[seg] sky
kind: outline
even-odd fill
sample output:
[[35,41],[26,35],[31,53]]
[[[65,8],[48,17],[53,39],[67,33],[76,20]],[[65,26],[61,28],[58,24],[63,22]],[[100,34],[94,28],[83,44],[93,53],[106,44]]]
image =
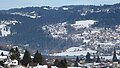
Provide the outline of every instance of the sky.
[[120,3],[120,0],[0,0],[0,10],[4,10],[14,8],[20,8],[27,7],[31,7],[34,6],[32,7],[46,6],[57,7],[65,5],[98,5],[111,4]]

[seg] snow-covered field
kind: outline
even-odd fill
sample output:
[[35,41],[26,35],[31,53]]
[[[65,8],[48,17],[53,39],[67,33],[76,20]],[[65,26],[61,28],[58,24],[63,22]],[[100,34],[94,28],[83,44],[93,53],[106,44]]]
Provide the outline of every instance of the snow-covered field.
[[82,20],[80,21],[76,21],[75,24],[71,24],[71,26],[77,29],[82,28],[88,27],[87,28],[91,25],[92,25],[96,22],[98,21],[92,20]]
[[4,55],[8,55],[9,53],[9,51],[0,50],[0,53],[2,53],[3,51]]
[[84,50],[82,48],[78,47],[72,47],[68,49],[64,52],[51,54],[51,56],[82,56],[80,55],[86,56],[88,52],[92,54],[98,52],[93,50],[88,49]]
[[[98,51],[88,49],[84,50],[86,49],[79,47],[71,47],[67,49],[66,48],[65,52],[58,53],[50,54],[50,56],[86,56],[86,55],[88,52],[92,54],[97,52]],[[112,60],[113,56],[113,55],[109,56],[99,56],[105,59]],[[117,58],[120,59],[120,56],[117,55]],[[91,58],[93,58],[92,56]]]
[[83,51],[71,52],[65,52],[59,53],[55,53],[51,56],[82,56],[80,55],[87,56],[85,55],[89,52],[90,53],[96,53],[96,51],[89,50],[87,51]]
[[80,51],[84,49],[80,47],[71,47],[67,49],[66,52],[73,52],[79,50]]

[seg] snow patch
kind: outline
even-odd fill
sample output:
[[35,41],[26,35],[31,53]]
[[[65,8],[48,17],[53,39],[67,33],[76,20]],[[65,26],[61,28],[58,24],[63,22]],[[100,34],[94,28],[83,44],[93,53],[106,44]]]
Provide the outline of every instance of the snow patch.
[[79,15],[84,16],[86,15],[86,13],[82,13]]
[[42,8],[45,10],[49,10],[50,9],[46,7]]
[[0,50],[0,53],[4,52],[3,53],[4,55],[8,55],[9,53],[9,51]]
[[69,10],[69,8],[64,7],[63,10]]
[[76,21],[75,24],[72,24],[70,25],[76,29],[83,28],[87,27],[85,28],[90,28],[88,27],[96,22],[98,21],[92,20],[82,20],[80,21]]
[[19,15],[29,17],[34,19],[35,18],[40,18],[42,16],[37,16],[39,15],[34,12],[36,11],[33,11],[29,13],[22,13],[18,12],[10,13],[14,15]]
[[11,33],[11,29],[10,31],[11,27],[9,26],[7,25],[12,25],[10,24],[14,25],[19,22],[15,20],[9,20],[11,21],[2,20],[4,21],[0,21],[0,37],[4,37],[10,35]]
[[32,68],[48,68],[48,66],[46,65],[38,65],[34,67]]
[[[93,50],[87,49],[87,50],[77,51],[70,52],[68,51],[69,52],[64,52],[51,54],[51,56],[82,56],[80,55],[86,56],[88,52],[92,54],[98,52]],[[71,48],[70,50],[72,50]]]
[[80,51],[84,49],[80,47],[70,47],[72,48],[69,48],[65,51],[67,52],[69,52]]

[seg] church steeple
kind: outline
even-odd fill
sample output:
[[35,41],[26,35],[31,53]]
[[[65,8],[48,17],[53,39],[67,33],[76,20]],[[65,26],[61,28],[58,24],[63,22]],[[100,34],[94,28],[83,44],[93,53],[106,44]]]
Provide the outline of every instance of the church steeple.
[[116,55],[116,51],[114,46],[113,56],[113,60],[112,58],[113,62],[117,62],[118,60]]

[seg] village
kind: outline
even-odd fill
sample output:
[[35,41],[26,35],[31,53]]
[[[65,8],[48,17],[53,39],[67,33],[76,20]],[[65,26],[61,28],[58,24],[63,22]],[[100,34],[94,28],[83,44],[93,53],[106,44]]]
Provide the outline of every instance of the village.
[[100,57],[98,54],[94,54],[94,55],[91,53],[87,52],[86,56],[74,56],[75,58],[67,56],[66,57],[54,56],[48,56],[40,55],[42,54],[37,51],[36,52],[34,55],[32,55],[28,52],[30,51],[25,50],[24,54],[22,54],[19,52],[19,48],[18,47],[14,47],[8,52],[4,51],[2,52],[1,50],[0,61],[0,68],[119,68],[120,66],[120,61],[116,52],[115,46],[112,53],[112,59],[105,59],[104,57]]
[[8,0],[10,1],[5,0],[1,0],[0,5],[0,68],[120,68],[120,0],[63,0],[65,1],[59,0]]

